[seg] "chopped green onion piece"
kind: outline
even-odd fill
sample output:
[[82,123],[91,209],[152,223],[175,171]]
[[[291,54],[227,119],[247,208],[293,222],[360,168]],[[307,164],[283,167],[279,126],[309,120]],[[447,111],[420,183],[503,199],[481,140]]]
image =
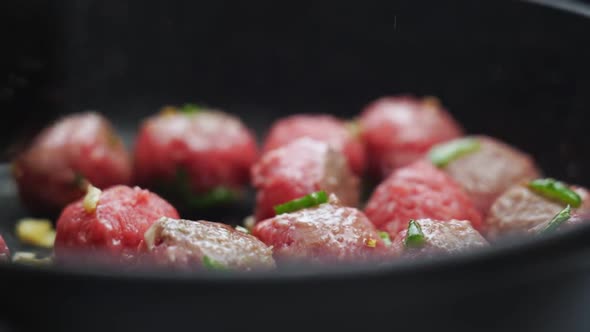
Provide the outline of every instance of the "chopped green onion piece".
[[236,230],[244,233],[248,234],[251,232],[248,229],[239,225],[238,224],[235,228]]
[[315,206],[328,202],[328,194],[324,191],[318,191],[282,204],[274,206],[275,213],[278,215],[285,213],[288,213],[307,208]]
[[562,224],[570,219],[571,215],[571,209],[570,205],[567,205],[566,208],[561,211],[555,216],[553,218],[541,231],[540,234],[545,234],[550,233],[554,231]]
[[219,186],[206,193],[198,195],[196,194],[190,194],[187,200],[191,207],[202,208],[221,204],[230,202],[235,199],[235,195],[233,191],[223,186]]
[[81,189],[82,190],[86,189],[87,183],[85,177],[79,172],[75,172],[74,175],[73,185],[76,187]]
[[188,104],[184,104],[180,109],[181,112],[188,114],[193,114],[197,113],[202,110],[201,109],[198,105],[190,103],[186,103]]
[[404,243],[406,247],[413,247],[411,248],[421,247],[425,242],[425,238],[420,226],[416,221],[410,220],[408,227],[406,238]]
[[235,192],[231,189],[221,186],[214,188],[208,192],[198,194],[193,192],[190,182],[190,178],[187,171],[180,166],[177,170],[175,178],[171,181],[166,183],[162,183],[157,187],[160,194],[169,199],[179,201],[191,208],[207,208],[227,204],[232,202],[237,198]]
[[438,167],[444,167],[454,160],[455,160],[465,155],[478,151],[480,148],[480,144],[479,140],[472,138],[464,138],[462,139],[458,139],[445,143],[433,147],[429,153],[429,157],[433,164]]
[[383,241],[386,246],[391,246],[392,244],[390,237],[388,232],[380,231],[379,232],[379,236]]
[[531,181],[528,186],[531,190],[549,199],[558,201],[570,205],[574,208],[580,207],[582,203],[582,199],[576,192],[572,190],[564,183],[550,178],[545,179],[539,179]]
[[219,262],[218,262],[211,258],[206,255],[204,255],[202,259],[202,263],[204,267],[210,270],[225,270],[228,268],[227,267]]

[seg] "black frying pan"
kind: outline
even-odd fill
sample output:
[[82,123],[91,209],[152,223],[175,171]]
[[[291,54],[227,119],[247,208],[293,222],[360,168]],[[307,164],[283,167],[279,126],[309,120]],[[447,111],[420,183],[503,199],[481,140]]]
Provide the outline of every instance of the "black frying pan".
[[[574,183],[590,186],[587,124],[590,101],[590,21],[582,15],[523,2],[427,1],[329,2],[227,2],[65,1],[58,4],[40,0],[6,7],[4,25],[16,24],[9,48],[2,54],[6,70],[27,78],[27,85],[7,79],[12,92],[0,100],[15,120],[2,122],[6,159],[41,126],[63,113],[95,108],[107,114],[130,142],[140,119],[156,111],[163,104],[198,101],[239,114],[260,136],[274,119],[294,112],[325,112],[352,117],[370,100],[385,94],[408,93],[439,96],[469,132],[497,136],[534,155],[547,174]],[[244,330],[387,330],[424,331],[436,329],[459,331],[588,331],[590,322],[586,312],[590,301],[589,226],[543,239],[506,243],[482,252],[417,263],[400,262],[381,267],[343,267],[319,270],[293,269],[262,275],[208,275],[124,272],[95,269],[55,268],[42,269],[22,266],[0,266],[0,328],[81,331]],[[0,171],[0,231],[13,249],[19,247],[12,234],[13,221],[29,213],[20,207],[4,167]],[[246,206],[218,215],[219,221],[239,220],[248,212]],[[589,9],[572,1],[557,4],[581,13]]]

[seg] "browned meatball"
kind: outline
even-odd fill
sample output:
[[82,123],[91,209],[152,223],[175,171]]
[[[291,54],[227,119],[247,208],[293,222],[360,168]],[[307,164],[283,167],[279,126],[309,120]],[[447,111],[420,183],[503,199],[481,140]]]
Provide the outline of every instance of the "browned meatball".
[[[565,208],[566,204],[561,202],[555,201],[542,196],[529,189],[525,182],[512,187],[499,197],[492,206],[486,219],[487,229],[487,237],[490,239],[496,239],[500,236],[510,234],[527,233],[532,229],[539,226],[545,225],[556,215]],[[590,201],[588,198],[589,194],[587,190],[577,187],[571,187],[582,199],[582,204],[578,210],[579,212],[586,211],[590,211]]]
[[149,255],[157,265],[170,267],[183,270],[218,269],[226,269],[248,271],[258,269],[272,269],[275,265],[272,256],[272,250],[253,236],[224,224],[206,221],[196,221],[168,218],[164,217],[152,225],[145,233],[145,242]]
[[432,257],[444,254],[453,254],[479,248],[488,246],[488,243],[483,236],[472,227],[470,221],[458,220],[440,221],[429,219],[420,219],[413,222],[420,228],[423,235],[423,242],[418,246],[413,247],[405,245],[408,229],[402,230],[394,240],[393,245],[394,251],[400,252],[403,256],[412,258],[425,257]]
[[342,206],[335,196],[331,194],[329,202],[318,206],[276,216],[258,223],[252,233],[268,245],[272,245],[276,259],[281,262],[290,261],[318,263],[351,262],[362,262],[387,256],[391,253],[391,249],[381,238],[377,230],[374,226],[362,212],[354,208]]
[[480,212],[485,215],[497,197],[510,187],[524,180],[537,178],[539,174],[532,158],[520,151],[498,140],[484,136],[475,136],[471,137],[479,142],[479,149],[454,159],[443,168],[469,195]]

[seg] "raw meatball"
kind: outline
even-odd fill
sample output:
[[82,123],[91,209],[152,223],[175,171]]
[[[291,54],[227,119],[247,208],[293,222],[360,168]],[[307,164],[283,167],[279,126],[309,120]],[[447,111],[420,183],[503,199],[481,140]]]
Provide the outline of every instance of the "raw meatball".
[[395,238],[393,242],[394,251],[403,252],[403,256],[412,258],[425,257],[432,257],[444,254],[454,254],[488,246],[489,244],[481,234],[473,228],[469,221],[461,220],[456,220],[440,221],[429,219],[420,219],[414,221],[420,228],[424,237],[424,243],[417,247],[406,247],[405,243],[408,231],[407,228],[401,231]]
[[440,104],[436,98],[417,99],[407,96],[383,97],[367,105],[360,117],[360,127],[362,139],[366,147],[370,166],[372,173],[385,178],[392,170],[409,164],[421,158],[434,145],[458,137],[462,135],[462,129],[451,116]]
[[481,230],[482,225],[481,216],[469,198],[455,182],[443,172],[437,169],[428,162],[418,161],[418,162],[395,171],[384,181],[378,186],[371,196],[365,209],[365,213],[378,228],[388,231],[392,237],[397,235],[402,229],[406,228],[410,219],[416,219],[429,218],[437,220],[449,220],[454,219],[470,221],[475,229]]
[[237,230],[224,224],[205,221],[196,221],[162,218],[152,225],[145,234],[145,241],[147,248],[157,265],[189,270],[212,269],[250,270],[261,269],[274,269],[274,261],[272,257],[272,250],[263,243],[253,236]]
[[[492,206],[486,219],[487,231],[486,236],[490,239],[496,239],[503,235],[514,234],[524,234],[538,226],[543,227],[555,216],[566,207],[566,204],[548,199],[540,195],[529,189],[526,183],[513,186],[498,198]],[[590,212],[590,202],[588,190],[578,187],[571,187],[582,199],[582,206],[576,211],[579,213]]]
[[468,194],[482,214],[486,215],[495,199],[510,187],[522,181],[537,178],[539,174],[532,158],[520,151],[504,143],[492,138],[483,136],[474,137],[479,143],[479,149],[455,159],[443,168]]
[[258,190],[255,216],[258,221],[274,216],[274,206],[306,195],[323,189],[328,193],[335,193],[341,200],[344,205],[353,206],[358,205],[359,187],[359,180],[350,170],[342,153],[332,148],[326,143],[308,138],[300,138],[280,148],[267,152],[252,169],[253,186]]
[[[167,198],[192,207],[205,207],[219,203],[206,197],[220,193],[231,196],[238,194],[249,181],[250,168],[257,158],[257,147],[253,133],[237,118],[219,111],[189,108],[190,112],[178,111],[174,109],[163,112],[146,120],[140,130],[135,149],[135,174],[137,183],[157,191]],[[228,197],[219,196],[221,200]]]
[[345,122],[331,115],[315,114],[301,114],[284,118],[274,123],[265,141],[264,150],[266,152],[285,145],[299,138],[307,137],[328,143],[332,147],[343,152],[347,159],[349,166],[355,174],[360,175],[363,173],[365,166],[365,153],[364,148],[357,134],[351,129],[353,126],[347,126]]
[[66,205],[83,196],[85,187],[81,185],[88,182],[99,188],[104,188],[117,184],[128,184],[131,179],[131,162],[128,154],[121,140],[116,134],[108,120],[96,113],[89,112],[70,115],[63,118],[41,132],[26,151],[16,158],[13,164],[13,173],[17,183],[20,196],[24,204],[31,210],[41,213],[57,213]]
[[79,253],[83,256],[89,253],[109,259],[113,258],[117,261],[133,261],[136,257],[145,232],[151,225],[161,217],[179,218],[178,214],[174,207],[155,194],[137,187],[133,188],[125,186],[115,186],[93,196],[87,195],[82,199],[67,206],[63,211],[57,223],[56,236],[54,248],[56,256],[60,261],[69,256],[74,257]]
[[316,263],[337,262],[360,262],[378,259],[390,255],[391,249],[383,242],[374,226],[361,211],[354,208],[341,206],[335,195],[331,195],[329,202],[318,206],[276,216],[258,223],[253,230],[253,234],[269,246],[273,246],[275,259],[279,262],[291,261]]
[[2,236],[0,236],[0,262],[6,262],[10,261],[10,253],[9,249],[6,244]]

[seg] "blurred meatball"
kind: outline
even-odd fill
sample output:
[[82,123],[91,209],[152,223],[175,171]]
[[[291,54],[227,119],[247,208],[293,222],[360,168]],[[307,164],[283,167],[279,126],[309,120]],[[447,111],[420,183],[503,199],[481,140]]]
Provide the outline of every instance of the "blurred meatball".
[[22,201],[29,209],[39,213],[57,213],[66,205],[84,195],[84,185],[88,182],[99,188],[105,188],[117,184],[128,184],[131,179],[131,162],[128,154],[121,140],[114,131],[108,120],[96,113],[90,112],[70,115],[61,119],[51,126],[43,130],[34,140],[28,149],[16,158],[13,164],[13,171]]
[[253,133],[236,117],[220,111],[199,108],[187,105],[181,109],[169,108],[145,121],[141,127],[135,146],[135,178],[138,184],[156,191],[172,201],[191,207],[201,208],[228,202],[235,198],[249,181],[249,171],[257,156],[257,147]]
[[0,236],[0,262],[9,262],[11,258],[9,249],[4,240],[2,236]]
[[345,156],[351,169],[355,174],[360,175],[363,173],[365,166],[365,153],[364,148],[358,136],[354,131],[352,125],[348,126],[345,122],[331,115],[317,114],[300,114],[287,117],[275,122],[270,130],[265,142],[264,151],[266,152],[285,145],[299,138],[307,137],[327,143],[333,148],[342,152]]
[[367,154],[372,173],[385,178],[394,169],[405,166],[423,157],[433,145],[461,136],[463,131],[458,124],[435,98],[417,99],[409,96],[381,97],[364,108],[360,118],[360,127],[362,139],[366,146]]
[[252,169],[252,178],[254,187],[258,190],[255,215],[257,220],[262,220],[274,216],[274,206],[320,190],[324,190],[329,193],[335,193],[346,206],[354,206],[358,205],[359,189],[359,179],[350,170],[344,157],[341,152],[330,147],[327,143],[307,138],[300,138],[280,148],[272,150],[265,154]]

